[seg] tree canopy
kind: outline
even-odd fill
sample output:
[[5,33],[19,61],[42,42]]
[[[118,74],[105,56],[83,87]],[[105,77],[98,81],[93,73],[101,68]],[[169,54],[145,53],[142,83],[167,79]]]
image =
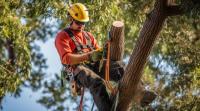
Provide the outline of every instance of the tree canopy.
[[[89,10],[91,20],[87,25],[86,30],[92,32],[101,45],[103,44],[106,39],[107,34],[113,21],[120,20],[125,23],[125,58],[129,57],[135,44],[145,19],[147,18],[154,6],[154,0],[126,0],[122,1],[118,0],[67,0],[47,0],[43,1],[37,0],[0,0],[0,65],[0,97],[3,98],[8,93],[13,93],[17,96],[20,96],[21,91],[20,86],[24,86],[33,89],[34,91],[43,88],[45,94],[50,94],[50,96],[45,96],[37,101],[47,108],[52,110],[63,111],[70,107],[64,106],[64,102],[68,100],[72,101],[76,104],[77,100],[68,94],[69,90],[69,87],[60,88],[60,75],[55,73],[55,79],[50,81],[44,81],[44,76],[48,67],[46,63],[46,59],[40,51],[40,47],[36,43],[36,41],[42,41],[44,42],[54,37],[56,33],[67,25],[67,9],[70,3],[80,2],[85,4]],[[147,87],[157,92],[158,96],[154,103],[150,107],[159,110],[175,110],[179,109],[184,110],[200,110],[200,49],[200,4],[198,0],[177,0],[175,3],[180,5],[182,10],[181,15],[168,18],[157,41],[156,42],[152,51],[148,62],[145,67],[143,78]],[[51,21],[56,21],[52,23]]]

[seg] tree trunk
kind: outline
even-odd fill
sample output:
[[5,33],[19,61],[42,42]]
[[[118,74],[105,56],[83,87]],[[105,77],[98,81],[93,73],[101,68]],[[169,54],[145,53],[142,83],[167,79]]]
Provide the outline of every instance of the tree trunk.
[[[110,32],[111,40],[111,54],[110,56],[111,60],[118,61],[122,61],[124,52],[124,23],[120,21],[117,21],[113,22]],[[140,105],[141,99],[143,98],[144,92],[145,91],[144,87],[141,82],[138,85],[137,89],[135,90],[137,91],[135,95],[134,94],[134,98],[133,100],[136,104]]]
[[124,23],[120,21],[117,21],[113,22],[110,33],[111,39],[111,52],[110,56],[111,60],[120,61],[123,59],[124,49]]
[[149,55],[155,41],[158,35],[162,28],[164,22],[167,16],[166,17],[165,9],[167,5],[167,0],[157,0],[155,3],[154,10],[148,15],[146,20],[140,33],[137,43],[131,56],[127,67],[126,68],[125,73],[122,79],[119,84],[119,101],[117,105],[117,111],[125,111],[129,110],[130,106],[132,101],[138,84],[140,80],[142,75],[142,71]]

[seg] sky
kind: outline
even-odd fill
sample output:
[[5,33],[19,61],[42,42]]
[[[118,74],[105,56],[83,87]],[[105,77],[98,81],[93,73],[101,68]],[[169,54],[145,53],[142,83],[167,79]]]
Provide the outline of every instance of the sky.
[[[3,110],[0,109],[0,111],[48,111],[45,107],[35,102],[40,98],[41,92],[41,91],[36,92],[32,92],[31,90],[26,88],[22,88],[23,92],[22,90],[21,97],[19,98],[14,98],[11,94],[7,94],[3,101],[2,106],[3,104]],[[47,64],[48,66],[47,73],[46,77],[49,78],[54,77],[54,74],[59,72],[61,68],[60,60],[56,50],[54,46],[54,38],[52,38],[50,39],[44,43],[42,42],[37,42],[38,45],[41,46],[41,52],[43,52],[45,58],[47,58]]]

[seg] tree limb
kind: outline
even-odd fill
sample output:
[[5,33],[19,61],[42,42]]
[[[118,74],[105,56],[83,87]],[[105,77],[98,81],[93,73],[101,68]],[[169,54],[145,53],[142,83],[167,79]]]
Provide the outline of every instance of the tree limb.
[[176,0],[168,0],[168,1],[167,5],[170,6],[176,5]]
[[167,16],[171,16],[182,15],[184,12],[182,8],[178,5],[173,5],[175,6],[168,6],[166,10],[167,11],[166,14]]
[[111,44],[111,51],[110,56],[111,60],[120,61],[122,61],[124,52],[124,23],[120,21],[116,21],[114,22],[113,22],[110,33],[112,39]]
[[8,52],[9,61],[11,65],[15,65],[15,60],[16,56],[15,58],[14,46],[12,38],[11,40],[7,40],[7,44],[6,42],[7,46],[7,50]]
[[158,35],[161,30],[163,25],[166,18],[167,17],[165,13],[167,5],[167,0],[158,0],[155,2],[154,9],[149,16],[145,22],[141,31],[137,42],[133,52],[131,56],[127,67],[125,71],[125,73],[122,79],[119,84],[119,101],[117,105],[117,111],[125,111],[129,110],[131,103],[135,94],[136,89],[140,80],[142,76],[142,71],[145,65],[151,50],[155,41],[158,36]]

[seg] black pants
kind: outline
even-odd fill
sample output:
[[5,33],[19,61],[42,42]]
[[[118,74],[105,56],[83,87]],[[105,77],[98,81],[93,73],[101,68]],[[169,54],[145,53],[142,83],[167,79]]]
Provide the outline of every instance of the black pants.
[[[106,90],[106,86],[104,84],[103,79],[105,75],[104,70],[105,72],[105,60],[103,66],[103,67],[99,73],[99,62],[93,63],[95,64],[90,64],[86,66],[81,65],[77,67],[79,73],[76,74],[75,79],[77,83],[89,89],[91,94],[92,94],[94,101],[99,111],[110,111],[112,107],[112,100],[110,99],[108,94]],[[123,75],[124,71],[123,66],[123,64],[118,62],[112,61],[110,63],[110,79],[117,82],[118,81],[120,80]]]

